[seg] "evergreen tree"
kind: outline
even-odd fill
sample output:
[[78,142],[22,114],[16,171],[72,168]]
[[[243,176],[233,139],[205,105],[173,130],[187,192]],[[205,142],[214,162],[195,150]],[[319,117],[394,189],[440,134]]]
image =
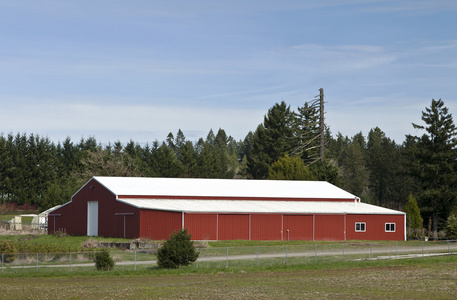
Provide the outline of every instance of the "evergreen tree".
[[293,111],[291,112],[290,107],[283,101],[274,105],[271,109],[269,109],[267,114],[264,118],[263,124],[259,125],[254,134],[254,138],[252,147],[248,157],[248,165],[249,171],[253,178],[259,179],[263,179],[267,177],[270,165],[281,157],[291,152],[296,146],[296,141],[290,138],[294,135],[293,123],[294,119]]
[[314,105],[310,105],[307,101],[302,107],[298,107],[298,113],[294,113],[294,143],[297,143],[296,148],[291,152],[295,155],[300,155],[307,165],[312,165],[320,159],[319,155],[320,143],[320,123],[319,121],[320,115],[318,107]]
[[368,181],[368,172],[365,163],[364,149],[362,147],[363,144],[360,138],[361,134],[356,134],[353,138],[351,142],[348,147],[344,150],[342,160],[342,170],[343,186],[345,190],[356,195],[360,197],[365,197],[367,192],[366,188]]
[[271,165],[268,176],[268,179],[273,180],[316,180],[316,177],[312,173],[309,168],[305,165],[302,159],[298,156],[290,157],[286,154],[285,156],[281,157],[275,162]]
[[412,175],[417,177],[420,183],[420,193],[418,198],[420,206],[425,217],[432,217],[433,230],[436,234],[440,223],[448,218],[451,209],[456,202],[456,192],[457,178],[456,171],[457,153],[456,149],[457,141],[457,135],[455,126],[451,115],[441,99],[437,101],[432,99],[431,106],[421,113],[425,126],[413,124],[414,128],[427,131],[420,137],[412,137],[415,142],[415,146],[410,148],[410,155],[414,156]]
[[164,141],[161,146],[158,148],[157,159],[158,174],[163,177],[178,177],[181,172],[181,166],[178,161],[175,154],[174,147],[173,143],[168,142],[168,146]]
[[366,157],[367,161],[367,166],[369,173],[369,181],[370,195],[373,200],[373,202],[380,206],[394,206],[395,203],[403,203],[405,202],[401,199],[407,195],[401,194],[402,188],[399,186],[405,183],[402,176],[402,164],[400,148],[395,143],[395,142],[386,137],[384,132],[379,128],[377,127],[369,131],[367,146],[367,153]]
[[328,153],[330,157],[334,159],[337,163],[337,166],[341,166],[343,163],[344,152],[350,143],[350,139],[346,136],[343,136],[339,131],[335,139],[333,138],[328,139]]
[[318,161],[310,166],[309,168],[316,178],[316,180],[321,181],[326,181],[337,186],[341,186],[341,177],[339,173],[339,170],[337,166],[335,161],[331,159],[326,159],[323,161]]
[[218,174],[220,174],[220,170],[219,161],[214,150],[214,135],[212,129],[208,135],[206,142],[201,137],[197,143],[197,171],[198,177],[203,178],[217,178]]
[[423,220],[420,214],[420,210],[417,203],[416,199],[411,193],[408,198],[408,201],[406,205],[405,204],[406,222],[407,227],[410,236],[417,237],[420,233],[420,228],[421,230]]
[[191,240],[191,236],[188,234],[187,229],[180,229],[180,230],[171,234],[169,239],[158,249],[157,258],[157,263],[160,268],[165,268],[176,269],[182,266],[186,266],[191,263],[196,261],[198,257],[198,253],[196,249]]
[[251,131],[249,131],[249,132],[244,139],[244,140],[239,142],[238,145],[238,158],[240,161],[244,158],[248,156],[252,147],[254,140],[254,133]]
[[197,173],[197,155],[194,148],[193,143],[190,141],[186,141],[182,143],[181,143],[179,147],[178,152],[179,154],[178,159],[182,167],[181,175],[179,176],[184,177],[195,177]]

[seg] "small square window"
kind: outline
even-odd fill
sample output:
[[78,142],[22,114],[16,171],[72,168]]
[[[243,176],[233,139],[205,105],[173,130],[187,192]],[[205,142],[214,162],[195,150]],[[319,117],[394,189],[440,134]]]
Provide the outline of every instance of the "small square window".
[[395,232],[395,223],[385,223],[385,231],[388,232]]
[[359,222],[355,223],[355,231],[358,232],[365,232],[366,230],[366,223],[362,222]]

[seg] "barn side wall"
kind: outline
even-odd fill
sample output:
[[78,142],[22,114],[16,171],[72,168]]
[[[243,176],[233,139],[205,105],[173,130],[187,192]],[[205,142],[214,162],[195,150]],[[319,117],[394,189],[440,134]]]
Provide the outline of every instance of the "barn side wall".
[[[236,239],[249,240],[320,240],[333,241],[356,240],[404,240],[404,215],[355,215],[317,214],[311,215],[287,214],[190,214],[184,213],[184,226],[192,236],[192,240],[232,240]],[[355,225],[358,221],[366,224],[366,230],[362,232],[355,232]],[[385,223],[395,223],[396,232],[385,232]]]
[[[347,239],[350,240],[404,240],[405,236],[405,226],[404,215],[347,215]],[[355,223],[364,221],[365,225],[365,232],[355,232]],[[385,223],[395,223],[395,232],[385,232]]]
[[218,240],[218,214],[185,214],[184,228],[188,228],[188,232],[193,240]]
[[218,217],[218,240],[236,240],[238,239],[243,240],[249,240],[249,214],[219,214]]
[[250,217],[250,240],[283,240],[283,227],[282,229],[283,216],[280,214],[251,214]]
[[141,222],[140,226],[139,237],[146,238],[154,240],[165,240],[169,238],[170,234],[182,228],[182,213],[180,212],[161,211],[155,210],[146,210],[142,209],[140,213]]
[[132,206],[116,201],[115,195],[100,184],[96,180],[92,179],[73,196],[72,201],[52,212],[48,218],[48,233],[51,234],[57,231],[62,231],[72,235],[87,235],[87,222],[88,206],[87,201],[98,201],[98,236],[111,237],[137,238],[139,234],[139,230],[140,210]]
[[313,229],[314,227],[313,223],[314,217],[313,215],[284,215],[284,228],[285,240],[314,240],[314,233]]

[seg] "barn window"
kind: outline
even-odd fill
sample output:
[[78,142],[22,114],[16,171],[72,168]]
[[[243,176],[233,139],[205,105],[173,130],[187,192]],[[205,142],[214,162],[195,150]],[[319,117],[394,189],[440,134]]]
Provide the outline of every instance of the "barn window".
[[365,232],[366,230],[366,223],[364,222],[359,222],[355,223],[355,231],[358,232]]
[[395,223],[385,223],[385,231],[388,232],[395,232]]

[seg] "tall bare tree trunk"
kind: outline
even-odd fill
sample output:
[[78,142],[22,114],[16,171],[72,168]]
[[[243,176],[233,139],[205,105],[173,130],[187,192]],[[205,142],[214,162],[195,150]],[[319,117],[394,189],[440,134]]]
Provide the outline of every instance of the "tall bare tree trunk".
[[320,99],[320,147],[320,153],[319,151],[320,160],[323,161],[324,159],[325,136],[325,131],[324,112],[324,93],[323,88],[321,88],[319,89],[320,93],[319,97]]

